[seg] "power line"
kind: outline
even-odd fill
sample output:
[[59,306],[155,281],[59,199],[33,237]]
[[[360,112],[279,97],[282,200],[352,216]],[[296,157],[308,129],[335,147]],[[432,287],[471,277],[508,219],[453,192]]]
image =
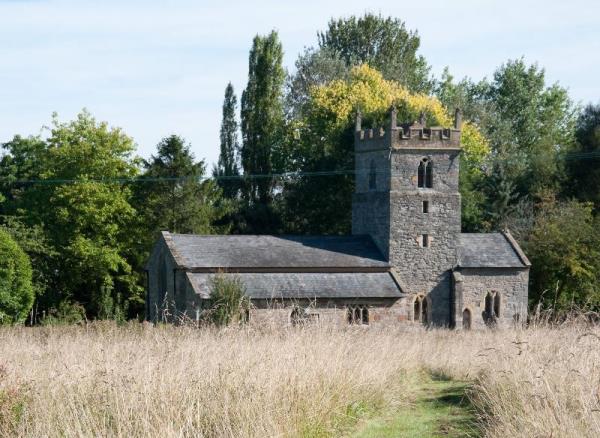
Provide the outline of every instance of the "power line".
[[[268,178],[273,179],[294,178],[316,176],[353,175],[359,173],[354,170],[339,170],[337,171],[290,172],[263,174],[240,175],[202,176],[159,177],[144,177],[146,176],[132,177],[100,178],[88,178],[56,179],[51,178],[45,179],[24,179],[10,180],[6,178],[0,180],[0,182],[13,185],[40,184],[72,184],[93,182],[100,183],[122,183],[120,184],[135,183],[170,182],[199,181],[216,180],[244,180],[263,179]],[[387,172],[376,172],[380,174],[387,174]]]
[[[149,177],[145,176],[131,177],[89,178],[64,178],[58,179],[54,178],[42,179],[20,179],[12,180],[8,178],[0,178],[0,183],[12,185],[45,184],[51,185],[70,184],[76,184],[93,182],[100,183],[117,183],[121,184],[138,183],[175,182],[196,181],[201,182],[210,180],[219,181],[244,181],[260,179],[278,179],[329,176],[354,175],[361,173],[366,174],[373,173],[393,176],[398,174],[394,172],[381,171],[373,172],[368,170],[362,171],[343,169],[344,170],[300,172],[289,172],[262,174],[240,175],[194,176],[162,177]],[[565,155],[565,161],[584,160],[590,160],[595,161],[596,158],[600,159],[600,150],[589,152],[569,153]]]

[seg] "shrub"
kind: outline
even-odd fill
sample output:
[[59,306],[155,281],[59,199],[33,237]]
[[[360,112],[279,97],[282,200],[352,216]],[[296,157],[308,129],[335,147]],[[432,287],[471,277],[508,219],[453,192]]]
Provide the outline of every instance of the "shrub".
[[34,293],[32,283],[32,270],[30,261],[27,255],[11,237],[6,231],[0,229],[0,324],[14,323],[24,321],[34,301]]
[[208,318],[214,323],[218,325],[227,325],[231,323],[246,321],[250,305],[250,301],[245,292],[245,289],[241,281],[238,277],[225,276],[224,274],[219,274],[211,279],[210,287],[211,289],[211,305],[210,309],[207,313]]
[[80,304],[76,302],[71,302],[66,300],[59,303],[59,305],[55,308],[51,308],[41,321],[41,325],[69,325],[81,323],[86,320],[85,308]]

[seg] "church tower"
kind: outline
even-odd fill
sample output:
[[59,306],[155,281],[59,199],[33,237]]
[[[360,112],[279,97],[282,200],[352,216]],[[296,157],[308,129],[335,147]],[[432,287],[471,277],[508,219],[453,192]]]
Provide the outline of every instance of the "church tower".
[[411,124],[397,125],[396,110],[391,108],[388,128],[362,130],[361,115],[357,114],[355,132],[355,188],[352,211],[352,231],[354,235],[365,234],[370,235],[402,280],[405,291],[426,302],[428,307],[427,318],[436,325],[450,325],[451,291],[451,271],[457,264],[457,250],[461,229],[461,201],[459,191],[459,162],[461,127],[461,112],[456,110],[454,127],[448,129],[440,127],[427,127],[423,115],[418,121]]

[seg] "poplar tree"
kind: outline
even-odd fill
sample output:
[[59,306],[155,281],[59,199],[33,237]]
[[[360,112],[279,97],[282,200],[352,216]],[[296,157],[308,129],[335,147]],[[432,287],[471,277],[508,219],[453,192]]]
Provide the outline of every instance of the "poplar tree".
[[[285,76],[282,64],[283,51],[277,32],[273,31],[265,37],[255,36],[249,58],[248,83],[242,95],[241,104],[241,124],[243,144],[241,150],[241,162],[245,175],[267,175],[272,173],[273,167],[273,152],[281,135],[283,120],[283,113],[282,90]],[[249,204],[261,203],[268,204],[272,199],[273,179],[265,176],[247,179],[245,186],[244,195]]]
[[235,177],[239,175],[237,156],[237,152],[239,147],[237,134],[238,124],[235,116],[237,104],[237,99],[230,81],[226,87],[222,111],[222,120],[220,132],[220,153],[217,166],[213,169],[213,176],[217,178],[217,183],[223,190],[224,197],[235,198],[238,192],[239,182]]

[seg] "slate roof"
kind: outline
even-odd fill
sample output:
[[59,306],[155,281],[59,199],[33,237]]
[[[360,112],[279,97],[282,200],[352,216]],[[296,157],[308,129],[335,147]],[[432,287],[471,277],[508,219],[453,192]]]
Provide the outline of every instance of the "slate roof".
[[[397,298],[405,296],[388,272],[371,272],[367,273],[247,273],[225,274],[221,275],[238,277],[245,286],[247,295],[253,299],[302,298]],[[187,277],[195,291],[202,298],[210,298],[210,279],[219,274],[201,273],[187,273]]]
[[199,268],[326,268],[379,268],[386,271],[389,265],[369,236],[283,236],[261,235],[191,235],[163,232],[166,241],[179,266],[190,269]]
[[506,233],[462,233],[460,236],[458,254],[458,263],[459,267],[470,268],[484,268],[488,267],[493,268],[508,267],[521,268],[530,266],[529,262],[510,234]]

